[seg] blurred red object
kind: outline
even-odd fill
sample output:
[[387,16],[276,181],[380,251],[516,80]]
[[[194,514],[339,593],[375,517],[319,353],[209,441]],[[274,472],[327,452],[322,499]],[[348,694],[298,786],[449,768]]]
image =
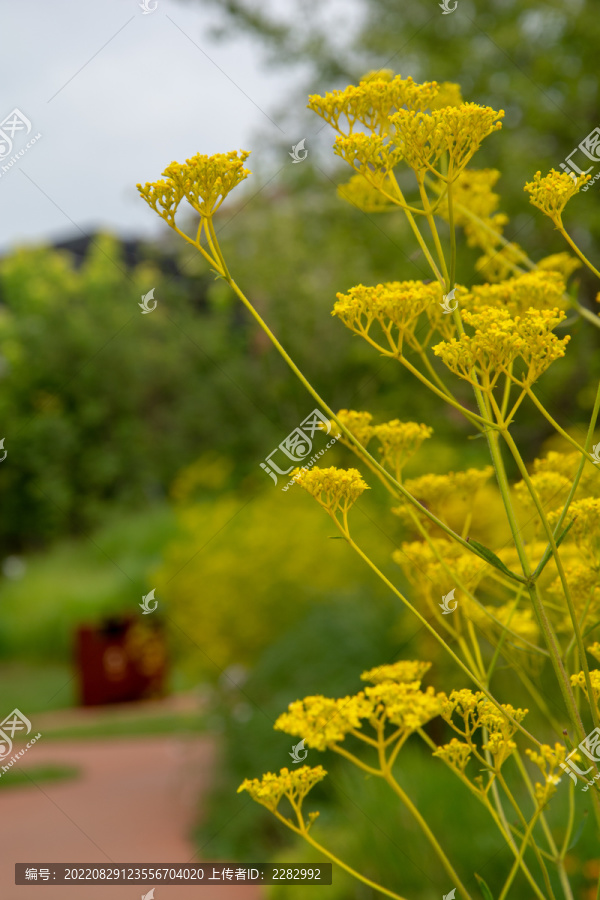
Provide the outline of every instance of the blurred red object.
[[159,623],[148,624],[130,617],[108,619],[99,626],[81,626],[77,631],[76,658],[79,678],[81,705],[88,706],[133,701],[164,696],[167,664],[165,639]]

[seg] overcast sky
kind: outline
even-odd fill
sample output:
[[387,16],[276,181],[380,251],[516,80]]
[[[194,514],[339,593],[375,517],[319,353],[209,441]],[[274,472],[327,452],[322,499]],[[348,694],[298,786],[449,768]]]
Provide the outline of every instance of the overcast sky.
[[[159,235],[161,223],[137,194],[134,184],[158,178],[163,168],[174,159],[183,159],[197,152],[212,153],[242,148],[251,149],[257,136],[273,136],[274,144],[292,146],[302,135],[288,134],[284,123],[273,124],[269,117],[298,80],[299,72],[275,72],[264,67],[259,49],[246,38],[220,44],[208,37],[208,27],[216,21],[213,8],[167,0],[159,0],[154,11],[145,15],[136,0],[21,0],[4,5],[2,19],[4,39],[0,63],[1,104],[0,155],[7,153],[6,136],[14,146],[0,162],[0,253],[17,244],[59,240],[105,229],[127,236]],[[10,116],[16,108],[32,125],[29,133],[27,123]],[[20,156],[16,155],[40,132],[42,136]],[[151,8],[157,0],[145,0]]]

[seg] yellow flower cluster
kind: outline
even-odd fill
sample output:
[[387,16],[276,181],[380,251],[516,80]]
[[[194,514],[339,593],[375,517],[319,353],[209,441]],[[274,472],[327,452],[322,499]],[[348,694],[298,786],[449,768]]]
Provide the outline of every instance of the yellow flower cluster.
[[378,666],[362,673],[361,680],[368,681],[375,684],[388,681],[392,682],[409,683],[419,685],[425,673],[430,669],[432,664],[429,662],[416,660],[402,660],[395,663]]
[[589,653],[600,663],[600,643],[595,641],[592,645],[587,648],[588,653]]
[[[513,381],[529,388],[554,361],[564,355],[569,336],[559,340],[552,330],[566,318],[565,313],[557,309],[550,310],[529,308],[525,315],[512,318],[506,309],[487,307],[477,312],[464,311],[463,320],[476,330],[473,336],[462,334],[459,339],[442,342],[432,348],[452,372],[475,386],[479,378],[481,388],[487,391],[493,390],[500,375],[507,374]],[[518,358],[522,359],[527,368],[519,380],[508,369]]]
[[335,467],[323,468],[315,467],[308,471],[296,468],[292,474],[297,483],[317,500],[321,506],[329,512],[335,513],[339,508],[346,512],[368,487],[358,470],[351,468],[347,470],[339,469]]
[[186,199],[192,207],[203,217],[211,217],[219,207],[225,198],[250,172],[243,165],[249,155],[248,151],[234,151],[224,154],[217,154],[210,156],[197,154],[184,163],[172,162],[162,173],[164,180],[137,186],[139,193],[159,216],[165,220],[170,227],[174,227],[176,211],[182,198]]
[[362,285],[355,286],[347,293],[338,293],[332,314],[340,319],[349,329],[366,338],[370,338],[370,330],[373,323],[377,322],[384,334],[392,355],[401,355],[404,340],[418,350],[419,346],[415,338],[415,330],[419,317],[431,304],[439,302],[441,298],[441,289],[438,283],[427,284],[416,281],[405,281],[384,283],[369,287]]
[[[582,632],[586,629],[586,624],[597,622],[600,615],[600,574],[598,570],[579,562],[571,563],[563,566],[570,594]],[[558,622],[557,627],[567,633],[572,632],[572,621],[567,609],[562,581],[558,576],[547,588],[549,594],[557,599],[564,612],[562,620]]]
[[322,96],[310,94],[308,107],[331,125],[338,131],[345,130],[340,120],[345,119],[348,132],[352,133],[354,126],[358,124],[372,131],[385,134],[389,128],[389,117],[392,112],[405,106],[409,109],[426,109],[440,91],[436,82],[428,82],[421,84],[415,83],[411,77],[403,78],[399,75],[392,77],[388,69],[370,73],[356,86],[350,85],[342,90],[335,90]]
[[[389,117],[396,128],[395,138],[399,150],[409,166],[414,170],[420,181],[428,172],[432,172],[442,181],[452,181],[459,176],[486,137],[501,127],[500,119],[505,115],[503,110],[498,111],[472,103],[465,103],[458,107],[450,106],[429,113],[400,109]],[[448,156],[448,175],[439,171],[434,167],[446,152]]]
[[304,739],[308,746],[322,751],[344,740],[348,733],[362,727],[362,719],[369,718],[373,715],[374,709],[373,703],[365,697],[362,691],[356,695],[343,698],[328,698],[318,695],[307,697],[289,704],[287,712],[280,715],[274,724],[275,729]]
[[335,749],[349,734],[361,729],[364,718],[374,725],[378,722],[388,721],[400,728],[405,737],[439,714],[446,698],[444,693],[436,694],[433,688],[420,689],[420,680],[431,664],[419,661],[402,661],[397,663],[377,667],[362,674],[362,680],[374,682],[356,695],[337,699],[320,696],[312,696],[290,703],[287,712],[278,717],[274,729],[296,736],[302,737],[308,746],[321,751],[330,748]]
[[361,174],[354,174],[347,183],[337,186],[337,193],[340,198],[353,205],[364,212],[371,213],[386,211],[394,208],[394,204],[389,200]]
[[550,308],[564,309],[566,305],[564,300],[565,282],[561,274],[555,271],[534,271],[507,279],[498,284],[486,284],[473,286],[466,302],[472,311],[478,311],[483,307],[490,307],[504,309],[512,316],[521,315],[531,308],[543,310]]
[[[494,767],[498,770],[517,746],[512,739],[517,727],[508,716],[518,722],[522,721],[529,710],[512,707],[510,704],[501,704],[501,708],[505,715],[480,692],[473,692],[468,689],[455,690],[442,703],[441,715],[455,731],[463,737],[473,751],[476,746],[472,738],[476,730],[484,727],[487,731],[487,739],[481,749],[489,751],[494,760]],[[453,719],[455,715],[462,719],[462,727],[458,726]]]
[[[373,436],[374,430],[371,424],[372,416],[370,412],[341,409],[337,414],[337,420],[353,434],[363,447],[366,447]],[[348,446],[351,445],[344,435],[340,440]],[[330,426],[335,427],[336,423],[332,421]]]
[[582,264],[578,259],[567,252],[559,252],[543,258],[537,262],[537,269],[544,271],[551,271],[560,273],[566,282],[570,276],[576,269],[581,268]]
[[438,91],[434,98],[429,103],[430,110],[436,110],[451,106],[457,107],[462,105],[464,102],[462,97],[460,85],[452,82],[444,82],[438,85]]
[[[433,429],[425,425],[412,422],[402,422],[397,419],[378,425],[372,425],[372,415],[365,411],[357,411],[344,409],[337,412],[337,420],[353,434],[364,448],[375,436],[381,444],[380,449],[383,465],[389,464],[396,473],[398,479],[402,467],[418,450],[425,439],[431,436]],[[341,441],[351,449],[355,449],[348,438],[342,437]],[[336,423],[332,420],[331,424],[333,428]]]
[[378,718],[382,717],[402,729],[406,736],[416,730],[440,714],[445,694],[436,694],[433,687],[427,687],[424,691],[419,689],[416,683],[385,681],[365,689],[365,695],[374,703],[374,713]]
[[567,202],[577,193],[584,184],[590,180],[591,175],[580,175],[575,179],[565,172],[558,173],[555,169],[551,169],[549,174],[542,177],[541,172],[537,172],[532,181],[525,184],[524,189],[530,196],[530,202],[551,218],[558,227],[562,224],[561,217]]
[[555,791],[562,777],[557,773],[561,763],[564,764],[567,753],[565,746],[557,742],[553,747],[543,743],[538,750],[525,749],[527,755],[540,769],[544,778],[544,783],[535,783],[535,795],[539,806],[545,805]]
[[323,779],[328,772],[321,766],[311,767],[303,766],[290,772],[287,768],[282,768],[279,774],[267,773],[260,779],[246,779],[238,788],[237,792],[247,791],[254,801],[264,806],[272,812],[276,811],[283,796],[285,796],[296,806],[300,805],[312,787]]
[[[594,700],[596,701],[600,700],[600,670],[590,670],[590,679]],[[589,700],[589,697],[584,672],[580,671],[579,673],[570,676],[572,686],[581,688]]]
[[382,455],[382,464],[391,466],[399,481],[402,468],[408,459],[412,457],[420,448],[424,440],[430,437],[433,432],[431,427],[413,422],[401,422],[397,418],[387,423],[374,426],[373,433],[381,444],[380,451]]
[[[527,256],[517,243],[502,244],[503,229],[509,220],[505,214],[496,212],[500,198],[493,188],[501,173],[494,169],[485,169],[479,170],[466,168],[454,182],[452,189],[452,200],[455,224],[463,227],[468,246],[480,248],[484,253],[476,262],[475,267],[488,281],[497,282],[505,279],[527,263]],[[439,207],[440,216],[449,219],[448,201],[446,196]]]
[[[600,540],[597,532],[600,513],[600,499],[591,497],[572,502],[569,508],[569,514],[565,524],[572,519],[574,523],[569,533],[569,538],[574,540],[583,553],[593,564],[597,564],[597,551]],[[550,525],[555,526],[562,512],[562,507],[549,514],[547,518]]]
[[433,757],[441,758],[450,766],[459,772],[464,773],[466,767],[471,757],[472,752],[470,747],[467,743],[460,741],[456,738],[452,738],[450,742],[437,748],[433,753]]
[[402,158],[402,153],[387,137],[383,137],[377,134],[366,134],[359,132],[349,135],[336,137],[333,148],[335,154],[339,156],[345,161],[372,185],[381,190],[385,179]]
[[[544,510],[553,509],[560,503],[566,501],[571,485],[571,480],[556,472],[549,471],[536,473],[530,476],[530,481]],[[525,480],[514,484],[514,492],[519,502],[523,507],[529,519],[533,520],[538,531],[542,526],[535,505]]]
[[[406,576],[414,587],[417,595],[425,599],[437,613],[437,606],[440,598],[448,588],[448,569],[452,572],[458,582],[472,593],[486,573],[486,566],[480,559],[457,543],[443,539],[434,538],[428,542],[422,541],[406,542],[401,545],[401,549],[392,552],[392,557],[404,570]],[[465,604],[461,602],[461,610],[466,610]]]
[[[533,463],[533,473],[554,472],[563,476],[572,482],[581,460],[581,454],[577,451],[570,453],[561,453],[554,451],[549,451],[543,459],[535,459]],[[583,469],[578,488],[578,494],[583,495],[597,492],[599,483],[597,470],[591,463]]]
[[[409,493],[436,515],[440,517],[446,503],[450,501],[462,500],[471,502],[476,494],[492,476],[494,471],[492,466],[487,466],[482,469],[471,468],[464,471],[450,472],[443,475],[433,474],[427,474],[414,479],[407,480],[404,486]],[[401,506],[393,509],[393,512],[404,517],[406,506]]]

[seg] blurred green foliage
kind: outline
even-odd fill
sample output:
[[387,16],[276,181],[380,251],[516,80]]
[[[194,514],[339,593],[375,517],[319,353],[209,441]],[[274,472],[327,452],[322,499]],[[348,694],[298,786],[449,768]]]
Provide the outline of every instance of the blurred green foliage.
[[[164,551],[164,562],[151,578],[164,605],[180,662],[192,677],[215,681],[223,670],[232,665],[254,666],[272,643],[294,623],[303,620],[312,607],[358,592],[374,609],[394,602],[361,561],[338,536],[330,520],[306,493],[296,486],[283,494],[259,470],[261,481],[249,479],[241,491],[225,490],[222,480],[226,475],[222,460],[203,458],[183,471],[172,489],[178,504],[179,532]],[[372,527],[367,506],[364,515],[356,514],[356,536],[373,550],[381,543],[381,532]],[[339,459],[330,449],[327,462],[334,466]],[[216,496],[207,493],[209,482]],[[280,478],[279,488],[287,482]],[[199,489],[201,497],[193,499]]]

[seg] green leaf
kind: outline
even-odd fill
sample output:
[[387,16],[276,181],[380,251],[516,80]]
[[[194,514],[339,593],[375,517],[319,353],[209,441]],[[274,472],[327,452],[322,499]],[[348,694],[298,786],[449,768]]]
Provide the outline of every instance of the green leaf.
[[[552,555],[552,548],[548,546],[540,562],[534,572],[533,575],[534,580],[537,579],[545,567]],[[573,525],[577,517],[574,517],[556,541],[556,547],[558,548]]]
[[525,583],[525,579],[514,573],[488,548],[474,540],[468,537],[467,541],[474,549],[479,556],[492,565],[514,580]]
[[489,888],[484,880],[476,872],[475,877],[478,883],[482,894],[485,900],[494,900],[493,896]]

